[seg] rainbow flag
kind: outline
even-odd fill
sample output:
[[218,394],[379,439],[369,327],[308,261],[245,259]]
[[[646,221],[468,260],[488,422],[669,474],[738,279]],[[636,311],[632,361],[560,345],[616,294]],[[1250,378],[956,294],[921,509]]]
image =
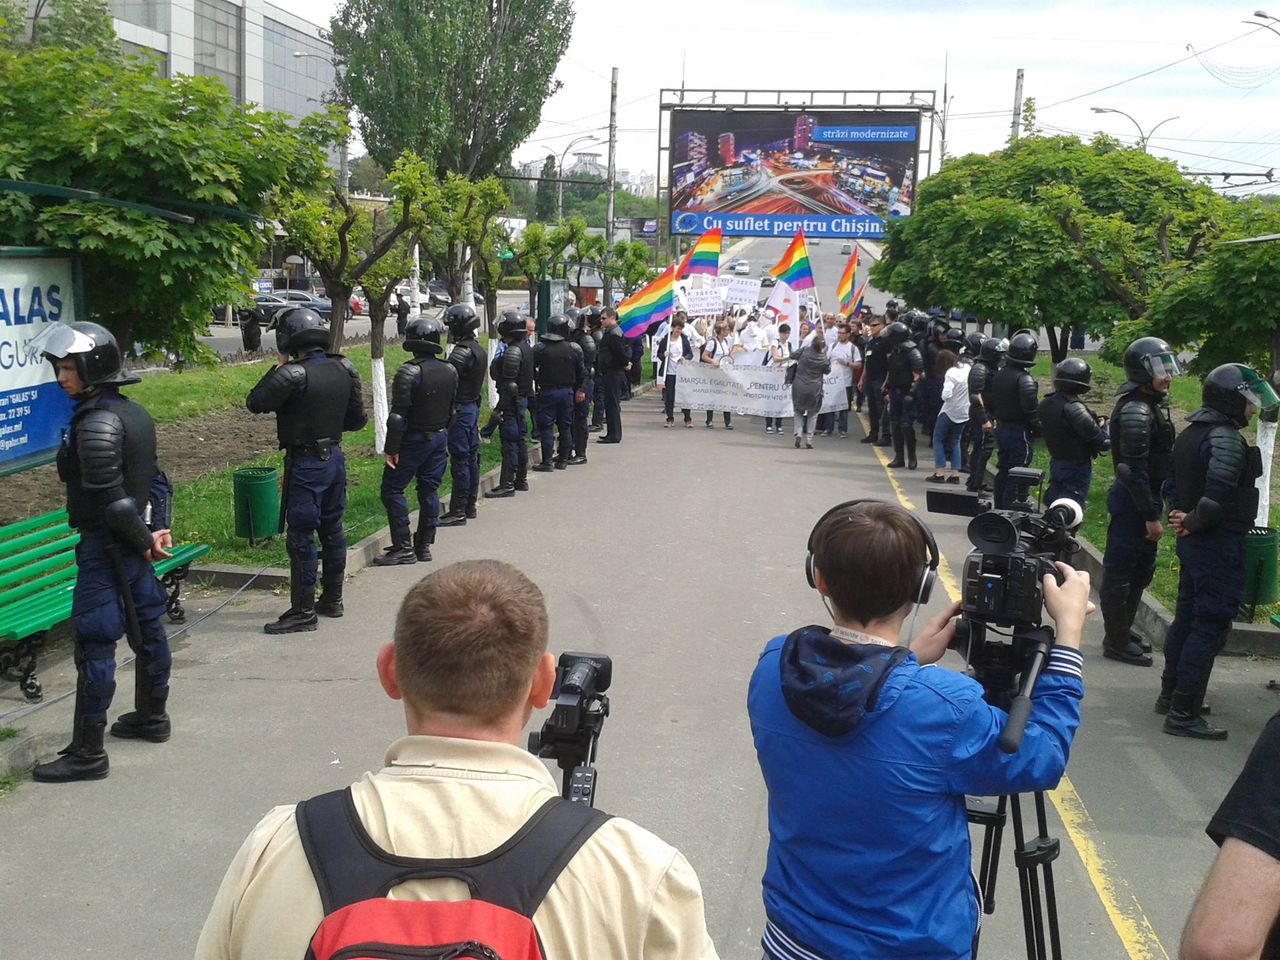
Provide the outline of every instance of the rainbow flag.
[[669,265],[655,280],[622,301],[618,308],[618,326],[625,337],[634,338],[643,335],[651,324],[662,320],[672,313],[674,304],[673,283],[675,272],[675,265]]
[[863,301],[865,292],[869,282],[869,277],[861,283],[852,297],[851,305],[848,310],[841,309],[846,318],[850,317],[861,308]]
[[690,249],[682,261],[674,279],[682,279],[695,274],[715,276],[719,273],[719,259],[722,243],[722,231],[718,227],[705,232]]
[[795,236],[780,260],[769,272],[780,281],[785,283],[793,290],[811,289],[815,287],[812,271],[802,229]]
[[859,256],[859,247],[854,245],[852,253],[838,281],[836,291],[840,312],[847,316],[852,310],[855,277]]

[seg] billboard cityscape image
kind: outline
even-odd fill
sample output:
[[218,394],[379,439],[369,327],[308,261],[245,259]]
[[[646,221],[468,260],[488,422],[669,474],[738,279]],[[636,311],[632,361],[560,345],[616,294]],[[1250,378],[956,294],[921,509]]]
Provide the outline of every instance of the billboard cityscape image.
[[807,235],[874,239],[883,235],[885,219],[909,215],[917,172],[921,113],[909,110],[676,110],[671,115],[671,233],[696,235],[717,227],[727,235],[785,236],[803,228]]

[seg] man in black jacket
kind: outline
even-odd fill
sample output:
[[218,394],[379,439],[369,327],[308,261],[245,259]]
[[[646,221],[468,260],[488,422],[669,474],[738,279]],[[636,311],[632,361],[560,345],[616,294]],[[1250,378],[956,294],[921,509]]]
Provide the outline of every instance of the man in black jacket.
[[616,310],[607,307],[602,309],[600,316],[604,332],[599,346],[598,361],[604,384],[605,395],[604,399],[606,423],[605,436],[597,439],[597,443],[620,443],[622,439],[621,403],[627,384],[627,376],[631,366],[631,346],[618,328]]
[[1202,406],[1187,417],[1189,424],[1174,442],[1172,483],[1165,483],[1170,505],[1169,522],[1175,534],[1180,568],[1177,604],[1164,644],[1165,663],[1157,712],[1166,712],[1165,733],[1201,739],[1225,739],[1228,731],[1210,726],[1202,715],[1203,697],[1216,655],[1220,652],[1245,594],[1244,542],[1258,512],[1259,494],[1255,481],[1262,475],[1261,454],[1239,433],[1259,410],[1273,409],[1279,401],[1269,384],[1247,365],[1231,363],[1214,368],[1203,381]]
[[1039,404],[1039,416],[1046,446],[1050,457],[1050,480],[1044,500],[1046,506],[1064,497],[1077,502],[1083,511],[1086,507],[1091,478],[1093,458],[1111,448],[1105,419],[1095,416],[1080,398],[1091,388],[1091,370],[1087,362],[1079,358],[1067,358],[1056,366],[1053,383],[1056,390]]
[[1005,365],[993,378],[990,389],[992,405],[990,412],[996,422],[994,434],[998,457],[998,467],[994,485],[993,501],[996,509],[1009,509],[1016,492],[1008,483],[1009,470],[1027,466],[1031,460],[1031,439],[1039,432],[1038,407],[1038,385],[1029,372],[1038,351],[1038,342],[1033,334],[1022,330],[1011,337],[1006,354]]
[[[582,350],[577,344],[569,341],[570,323],[566,316],[556,315],[549,319],[546,333],[533,348],[535,381],[539,398],[538,423],[542,460],[533,469],[540,472],[549,472],[555,469],[565,469],[573,449],[573,404],[581,397],[585,380],[585,368]],[[553,426],[558,433],[558,447],[553,458]]]
[[451,480],[450,508],[438,521],[437,526],[464,525],[468,519],[475,519],[480,473],[478,419],[482,391],[486,381],[487,352],[477,339],[480,320],[473,307],[467,304],[456,304],[446,310],[444,319],[452,346],[447,360],[458,372],[458,389],[455,397],[453,419],[448,429],[448,446]]
[[1165,400],[1173,377],[1179,370],[1170,346],[1159,338],[1143,337],[1127,346],[1122,363],[1128,380],[1121,386],[1110,422],[1111,449],[1116,478],[1108,494],[1107,507],[1110,515],[1099,595],[1105,630],[1104,656],[1130,665],[1151,666],[1151,643],[1130,633],[1141,597],[1154,575],[1157,545],[1162,533],[1162,486],[1170,471],[1175,433]]
[[[380,490],[382,503],[387,511],[392,543],[386,552],[372,561],[377,566],[410,564],[432,559],[430,546],[434,543],[439,512],[438,490],[447,462],[448,428],[453,412],[459,380],[455,366],[439,359],[444,349],[444,326],[437,320],[420,316],[409,322],[403,345],[414,357],[400,366],[393,379],[384,450],[385,463]],[[411,540],[408,510],[404,494],[409,483],[416,479],[419,508],[418,528]]]
[[115,649],[120,636],[127,634],[137,656],[135,672],[135,711],[122,715],[111,729],[112,736],[160,742],[170,739],[171,725],[166,709],[172,658],[160,617],[165,609],[166,592],[153,573],[151,562],[167,557],[172,542],[167,525],[168,484],[157,464],[155,425],[146,410],[119,393],[121,387],[139,382],[122,371],[120,350],[112,333],[95,323],[76,322],[52,326],[32,343],[55,368],[58,385],[77,402],[57,459],[59,478],[66,484],[68,522],[81,536],[75,552],[77,572],[72,598],[72,620],[77,678],[72,740],[56,760],[35,767],[33,778],[44,783],[102,779],[109,774],[109,761],[103,745],[108,711],[115,691]]
[[859,388],[866,401],[869,427],[868,434],[859,442],[873,444],[878,444],[881,438],[881,423],[883,411],[883,399],[884,381],[887,371],[887,359],[890,346],[887,339],[882,337],[885,321],[883,317],[873,315],[868,321],[864,354],[864,365],[860,380]]
[[594,398],[599,375],[596,371],[598,347],[588,323],[592,315],[589,309],[577,312],[573,319],[574,328],[571,339],[582,350],[585,378],[580,393],[575,396],[573,412],[573,456],[567,461],[569,465],[578,465],[587,463],[586,444],[589,431],[589,411]]
[[[367,423],[358,373],[344,356],[326,354],[330,334],[324,321],[309,308],[293,308],[278,315],[276,336],[279,363],[264,375],[247,396],[246,407],[251,413],[276,413],[279,446],[285,451],[284,493],[287,528],[286,542],[291,567],[291,601],[289,610],[263,628],[269,635],[316,630],[318,613],[331,617],[343,616],[343,582],[346,560],[346,542],[343,526],[346,497],[345,463],[341,446],[342,433],[359,430]],[[319,559],[323,560],[322,595],[317,602],[315,592],[319,569],[315,540],[318,531],[321,546]]]
[[916,449],[916,437],[914,427],[916,398],[915,387],[923,375],[923,360],[914,340],[909,339],[909,328],[900,320],[889,325],[886,335],[891,348],[888,356],[885,387],[895,458],[887,465],[892,468],[908,467],[913,470],[917,468]]

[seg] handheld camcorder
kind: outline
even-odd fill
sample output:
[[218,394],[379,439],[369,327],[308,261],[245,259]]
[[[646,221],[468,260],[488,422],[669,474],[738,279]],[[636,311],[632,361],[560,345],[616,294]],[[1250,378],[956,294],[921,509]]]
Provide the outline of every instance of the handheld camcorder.
[[[926,492],[929,512],[972,517],[966,533],[974,548],[965,559],[961,588],[962,613],[952,646],[966,657],[975,679],[983,686],[987,701],[1008,711],[1010,718],[998,743],[1007,753],[1017,750],[1030,707],[1030,693],[1054,643],[1053,629],[1042,625],[1044,576],[1051,575],[1062,581],[1054,562],[1069,562],[1080,547],[1073,535],[1083,519],[1082,507],[1069,499],[1059,499],[1038,515],[1029,491],[1043,481],[1043,471],[1031,468],[1013,468],[1008,475],[1015,492],[1011,510],[994,510],[989,498],[978,492],[935,490]],[[1007,644],[988,639],[988,628],[1009,627]]]
[[562,795],[571,801],[593,805],[596,774],[594,763],[597,744],[605,719],[609,714],[609,698],[604,694],[612,682],[612,659],[606,655],[566,652],[559,657],[552,697],[555,707],[540,731],[529,735],[529,751],[540,757],[556,759],[562,774]]

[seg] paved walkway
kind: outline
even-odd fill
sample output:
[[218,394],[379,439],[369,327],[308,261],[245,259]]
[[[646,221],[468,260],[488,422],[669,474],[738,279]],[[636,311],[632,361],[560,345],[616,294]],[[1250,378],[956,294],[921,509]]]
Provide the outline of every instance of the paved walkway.
[[[802,574],[805,540],[815,519],[835,502],[856,496],[895,497],[877,452],[855,440],[820,439],[813,451],[794,451],[789,436],[764,436],[760,421],[740,417],[736,431],[664,429],[655,394],[624,404],[625,442],[590,450],[590,465],[531,478],[532,492],[482,506],[479,520],[440,534],[436,562],[497,556],[525,569],[548,596],[554,648],[607,652],[614,658],[613,710],[600,744],[600,807],[638,820],[687,852],[704,884],[710,929],[724,959],[756,960],[762,919],[759,889],[766,839],[764,790],[754,760],[744,705],[746,682],[763,642],[779,631],[826,616]],[[173,688],[174,739],[165,745],[111,742],[112,775],[104,782],[51,787],[27,782],[0,803],[0,958],[124,957],[165,960],[189,955],[224,868],[249,828],[270,806],[341,786],[381,763],[384,748],[402,729],[398,706],[385,698],[374,677],[373,654],[389,637],[397,603],[423,567],[364,570],[349,583],[346,619],[324,622],[317,633],[270,639],[259,628],[285,605],[282,598],[250,593],[177,642]],[[1274,665],[1231,661],[1214,676],[1214,714],[1233,730],[1228,744],[1206,745],[1164,737],[1150,708],[1155,675],[1103,661],[1096,653],[1101,627],[1091,625],[1085,718],[1069,774],[1085,813],[1058,800],[1071,815],[1066,826],[1051,806],[1051,831],[1064,839],[1057,874],[1066,956],[1097,959],[1164,955],[1158,944],[1136,953],[1148,928],[1173,953],[1183,918],[1213,852],[1202,827],[1279,698],[1264,689]],[[984,936],[984,957],[1023,955],[1015,876],[1006,853],[1000,905]],[[930,518],[953,571],[964,557],[963,519]],[[67,700],[35,715],[34,727],[65,732],[72,705]],[[902,492],[923,507],[922,471],[902,474]],[[133,678],[125,676],[118,707],[127,710]],[[1104,859],[1086,869],[1080,850]],[[1105,906],[1096,888],[1114,883]]]

